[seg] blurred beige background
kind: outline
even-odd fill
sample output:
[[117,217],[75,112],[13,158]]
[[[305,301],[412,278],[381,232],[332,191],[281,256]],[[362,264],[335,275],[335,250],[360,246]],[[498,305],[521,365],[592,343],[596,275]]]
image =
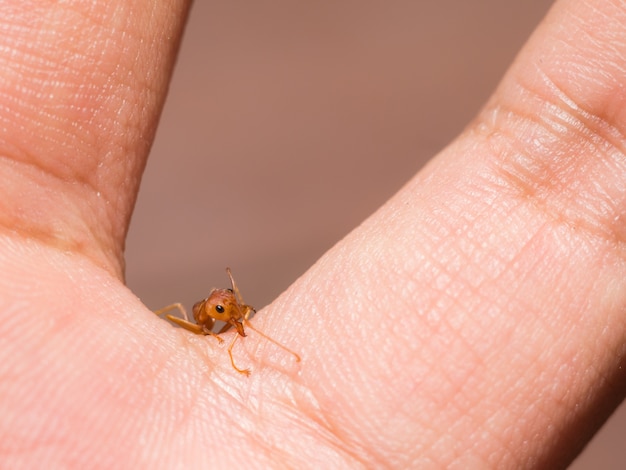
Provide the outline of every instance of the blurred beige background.
[[[247,301],[260,308],[272,300],[321,255],[385,201],[469,122],[489,95],[513,57],[550,6],[550,1],[491,0],[422,2],[413,1],[331,0],[314,2],[219,0],[195,2],[158,134],[145,175],[129,235],[127,249],[127,282],[152,310],[177,300],[189,305],[205,296],[211,287],[228,285],[224,268],[230,265]],[[622,405],[621,412],[611,420],[574,465],[573,469],[621,469],[626,467],[626,409]]]

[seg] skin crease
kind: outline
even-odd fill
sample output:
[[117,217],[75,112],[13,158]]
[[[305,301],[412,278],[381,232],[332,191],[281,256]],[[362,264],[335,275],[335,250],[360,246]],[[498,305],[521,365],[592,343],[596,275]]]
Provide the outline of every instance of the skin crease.
[[[626,154],[626,7],[618,1],[558,1],[518,57],[489,102],[464,133],[409,182],[389,202],[331,250],[253,321],[260,329],[301,354],[301,364],[252,333],[240,347],[241,361],[254,367],[249,379],[236,374],[216,340],[174,329],[145,308],[122,283],[124,237],[164,97],[188,6],[183,2],[7,2],[0,23],[0,123],[0,226],[0,460],[5,468],[33,468],[45,461],[49,468],[297,467],[367,468],[557,468],[566,466],[624,397],[626,340]],[[344,319],[340,328],[325,327],[334,318]]]

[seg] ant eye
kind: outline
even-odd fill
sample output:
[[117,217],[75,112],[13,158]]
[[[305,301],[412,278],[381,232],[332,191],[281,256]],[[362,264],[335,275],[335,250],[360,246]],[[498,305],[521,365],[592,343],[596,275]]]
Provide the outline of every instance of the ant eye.
[[224,311],[224,307],[221,305],[217,305],[216,304],[215,309],[218,313],[223,313]]

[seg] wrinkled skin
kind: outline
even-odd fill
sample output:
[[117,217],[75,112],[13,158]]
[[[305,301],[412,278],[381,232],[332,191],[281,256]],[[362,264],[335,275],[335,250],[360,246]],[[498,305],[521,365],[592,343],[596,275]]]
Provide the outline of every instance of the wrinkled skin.
[[[49,468],[123,468],[266,467],[280,464],[297,468],[381,467],[559,467],[567,464],[624,396],[626,325],[626,154],[626,7],[614,1],[557,1],[473,124],[377,212],[329,252],[299,280],[254,319],[261,329],[302,354],[298,364],[253,334],[244,341],[255,371],[248,379],[235,372],[216,340],[171,327],[143,306],[123,284],[123,243],[142,171],[164,99],[187,8],[185,2],[98,0],[91,2],[4,2],[0,40],[0,179],[0,460],[6,468],[36,468],[45,461]],[[335,318],[348,315],[359,327],[327,329]],[[379,326],[381,308],[386,314],[385,332]]]

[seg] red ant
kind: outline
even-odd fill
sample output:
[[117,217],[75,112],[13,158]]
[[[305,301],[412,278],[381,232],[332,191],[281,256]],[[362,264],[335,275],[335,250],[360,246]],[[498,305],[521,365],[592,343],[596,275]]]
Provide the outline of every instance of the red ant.
[[[244,325],[252,329],[265,338],[293,355],[298,363],[301,359],[299,355],[254,327],[249,320],[250,315],[257,312],[252,306],[245,304],[232,275],[230,268],[226,268],[227,273],[230,279],[232,288],[228,289],[213,289],[207,298],[194,304],[193,309],[193,315],[196,323],[190,322],[186,311],[181,303],[175,303],[154,312],[157,316],[177,308],[182,314],[184,319],[167,313],[166,318],[176,324],[196,334],[209,335],[214,336],[220,343],[224,341],[219,335],[227,331],[232,327],[236,328],[238,334],[233,339],[228,348],[231,364],[234,369],[242,374],[249,375],[249,369],[240,369],[235,364],[232,353],[233,347],[239,336],[245,337]],[[222,321],[226,324],[216,333],[212,331],[216,321]]]

